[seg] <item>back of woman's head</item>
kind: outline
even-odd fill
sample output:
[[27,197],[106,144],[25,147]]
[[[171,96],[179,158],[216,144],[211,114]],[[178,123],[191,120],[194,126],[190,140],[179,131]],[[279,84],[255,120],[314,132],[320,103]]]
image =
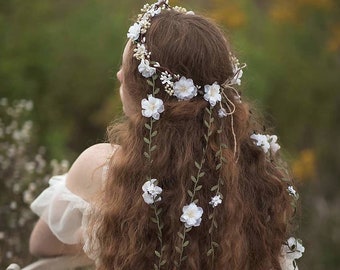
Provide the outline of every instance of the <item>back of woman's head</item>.
[[[288,185],[280,180],[286,175],[277,166],[278,157],[264,153],[250,137],[262,124],[250,118],[248,104],[240,101],[236,89],[225,84],[235,75],[229,46],[225,37],[215,24],[201,16],[169,10],[153,17],[145,35],[147,50],[151,52],[150,60],[157,62],[162,70],[192,79],[199,92],[190,99],[180,100],[165,91],[165,86],[157,76],[143,77],[140,72],[138,60],[134,56],[137,46],[131,42],[123,68],[124,72],[124,91],[136,109],[124,122],[110,127],[109,134],[112,143],[118,143],[122,145],[113,156],[105,189],[98,203],[98,212],[92,222],[100,248],[99,255],[100,269],[152,269],[156,263],[156,269],[188,269],[193,270],[220,269],[241,270],[280,269],[279,259],[281,246],[289,231],[288,222],[292,214],[289,195],[286,191]],[[164,107],[158,120],[142,115],[141,101],[148,96],[157,94],[157,98],[162,100]],[[225,114],[221,115],[218,105],[213,106],[205,99],[203,86],[216,83],[222,88]],[[201,220],[197,219],[197,224],[189,226],[185,221],[183,207],[193,203],[204,211]],[[157,193],[149,206],[142,194],[150,196],[144,185],[152,179],[158,179],[153,184],[163,189],[160,197]]]

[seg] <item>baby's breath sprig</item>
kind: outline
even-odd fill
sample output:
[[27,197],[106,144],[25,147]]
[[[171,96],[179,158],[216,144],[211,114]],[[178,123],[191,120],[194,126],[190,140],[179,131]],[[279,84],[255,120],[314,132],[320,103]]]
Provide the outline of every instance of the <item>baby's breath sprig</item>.
[[[206,174],[202,170],[204,164],[206,160],[206,150],[207,152],[209,138],[212,134],[211,128],[214,121],[214,118],[212,114],[213,106],[210,106],[210,108],[205,108],[205,112],[208,114],[209,118],[208,120],[204,120],[204,125],[206,126],[207,130],[206,134],[204,134],[205,144],[203,148],[202,154],[202,158],[200,162],[196,161],[194,163],[197,170],[197,176],[191,175],[191,179],[194,185],[192,190],[186,190],[190,198],[190,204],[183,207],[183,214],[180,219],[184,224],[183,232],[178,232],[177,234],[181,240],[180,242],[180,246],[175,246],[175,250],[179,253],[179,260],[174,262],[175,266],[179,268],[181,264],[187,257],[185,254],[183,257],[184,250],[189,244],[189,240],[186,239],[187,234],[192,228],[192,226],[199,226],[201,221],[201,217],[203,213],[203,209],[197,206],[198,200],[199,199],[195,199],[195,196],[198,191],[202,189],[202,185],[199,184],[200,179]],[[191,214],[187,214],[188,211]],[[192,216],[196,216],[193,219]]]

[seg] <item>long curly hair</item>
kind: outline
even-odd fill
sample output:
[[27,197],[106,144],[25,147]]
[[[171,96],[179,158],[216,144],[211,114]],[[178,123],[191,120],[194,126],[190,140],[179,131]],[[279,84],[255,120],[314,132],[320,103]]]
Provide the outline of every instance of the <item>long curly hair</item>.
[[[175,248],[181,240],[177,234],[184,227],[180,219],[183,206],[189,203],[188,191],[192,188],[191,176],[197,171],[194,162],[202,158],[202,148],[207,143],[204,139],[207,102],[200,95],[188,101],[179,101],[165,93],[159,81],[157,85],[161,90],[157,96],[163,100],[165,109],[160,120],[154,123],[154,129],[159,133],[153,140],[158,149],[153,152],[152,166],[148,165],[143,154],[146,147],[144,139],[149,131],[144,127],[149,119],[141,115],[141,100],[151,93],[150,87],[138,71],[138,62],[133,56],[134,44],[130,43],[127,59],[123,66],[124,76],[124,93],[137,110],[122,121],[109,127],[108,131],[110,143],[120,145],[110,162],[108,178],[96,204],[96,212],[93,216],[89,230],[96,230],[92,234],[99,248],[99,269],[133,269],[146,270],[153,269],[156,258],[154,252],[159,244],[157,237],[157,226],[150,219],[153,210],[142,199],[142,187],[149,173],[158,180],[158,184],[163,190],[160,206],[163,210],[161,216],[164,223],[163,240],[166,246],[164,252],[167,263],[161,269],[179,269],[172,263],[179,258]],[[229,117],[219,118],[215,109],[213,113],[214,121],[211,128],[211,134],[205,155],[206,159],[203,168],[205,174],[202,180],[203,187],[197,194],[197,198],[204,211],[201,225],[192,229],[188,234],[189,245],[185,249],[186,260],[181,264],[180,269],[197,270],[217,269],[244,270],[280,269],[280,248],[290,232],[290,221],[293,215],[291,204],[291,198],[287,192],[287,183],[281,180],[287,177],[285,170],[281,169],[279,157],[268,160],[261,148],[255,145],[249,136],[255,131],[262,131],[262,124],[250,110],[250,104],[243,99],[242,103],[235,102],[236,109],[233,118]],[[229,58],[230,47],[226,38],[220,29],[212,22],[202,16],[194,15],[187,15],[174,11],[164,11],[158,16],[154,17],[146,35],[148,48],[152,53],[151,58],[175,73],[190,78],[199,85],[211,84],[215,82],[221,84],[233,75],[232,65]],[[209,204],[212,194],[210,189],[220,177],[224,183],[220,191],[224,198],[222,203],[217,209],[216,223],[217,228],[214,232],[214,240],[219,246],[213,262],[207,254],[210,239],[209,232],[210,223],[208,217],[212,210]],[[227,146],[221,150],[226,163],[218,173],[215,168],[218,162],[215,155],[219,148],[221,142]],[[235,92],[226,91],[228,98],[233,101]],[[222,126],[222,133],[216,131]]]

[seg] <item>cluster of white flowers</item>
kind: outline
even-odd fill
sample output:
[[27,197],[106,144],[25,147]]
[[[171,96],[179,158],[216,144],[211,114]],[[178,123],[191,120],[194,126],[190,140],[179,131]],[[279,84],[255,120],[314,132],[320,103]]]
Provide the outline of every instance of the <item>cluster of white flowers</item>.
[[147,204],[152,204],[158,201],[162,201],[161,200],[160,194],[162,193],[162,188],[161,188],[155,184],[157,181],[157,179],[152,179],[150,180],[145,182],[143,186],[142,187],[143,192],[144,192],[142,196],[144,200]]
[[280,146],[277,142],[277,138],[278,139],[276,135],[269,135],[257,134],[253,134],[249,137],[252,139],[256,141],[257,142],[253,142],[258,146],[259,146],[263,149],[264,153],[268,153],[270,151],[271,154],[275,154],[280,148]]

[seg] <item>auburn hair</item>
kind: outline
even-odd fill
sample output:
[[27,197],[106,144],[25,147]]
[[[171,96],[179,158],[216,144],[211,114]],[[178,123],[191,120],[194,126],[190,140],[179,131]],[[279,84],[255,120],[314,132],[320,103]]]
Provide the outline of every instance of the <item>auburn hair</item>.
[[[166,246],[165,255],[167,262],[162,268],[170,270],[177,269],[173,263],[178,257],[175,247],[181,240],[176,233],[183,229],[183,224],[180,220],[183,206],[187,204],[189,199],[187,191],[192,188],[191,176],[197,172],[194,162],[202,159],[202,148],[206,143],[204,136],[206,129],[203,121],[208,118],[205,109],[210,105],[199,95],[188,101],[179,101],[166,93],[158,81],[157,87],[162,88],[156,97],[163,99],[165,110],[154,124],[154,128],[159,134],[153,138],[157,150],[153,152],[151,167],[147,162],[143,154],[146,148],[144,139],[149,131],[143,126],[150,120],[141,114],[141,100],[151,93],[150,87],[138,71],[138,62],[133,56],[134,45],[130,42],[127,59],[123,66],[124,78],[124,93],[137,110],[120,122],[109,127],[108,132],[111,144],[120,144],[110,163],[108,178],[96,205],[96,213],[91,218],[92,237],[99,245],[99,269],[127,269],[150,270],[156,261],[155,251],[159,244],[157,237],[157,227],[150,219],[153,215],[153,210],[142,199],[142,187],[150,171],[153,178],[158,178],[158,185],[163,188],[162,199],[159,203],[163,211],[161,215],[164,223],[163,240]],[[255,131],[262,131],[262,124],[254,115],[249,113],[249,104],[244,99],[242,103],[235,102],[236,109],[233,117],[219,118],[215,109],[213,126],[206,153],[206,161],[203,168],[205,175],[201,180],[202,188],[197,194],[198,203],[204,210],[201,225],[192,229],[187,235],[190,243],[184,251],[187,258],[180,266],[181,270],[199,270],[216,269],[245,270],[280,269],[280,249],[290,230],[290,220],[293,214],[291,198],[287,192],[287,183],[282,181],[286,171],[279,168],[279,157],[269,161],[261,148],[255,145],[249,136]],[[146,34],[147,44],[152,59],[173,72],[192,79],[198,85],[217,83],[221,84],[233,75],[228,41],[220,29],[212,22],[202,16],[194,15],[187,15],[174,11],[164,11],[152,19],[151,25]],[[219,176],[224,181],[221,190],[224,199],[217,209],[217,228],[214,232],[214,238],[219,246],[213,262],[207,254],[210,238],[208,232],[210,224],[208,217],[212,210],[209,201],[213,195],[210,188],[217,183]],[[218,162],[215,156],[221,142],[227,145],[223,150],[223,156],[227,161],[218,173],[215,168]],[[229,99],[234,100],[234,92],[226,90]],[[222,134],[216,131],[222,126]],[[236,136],[236,145],[233,135],[233,131]]]

